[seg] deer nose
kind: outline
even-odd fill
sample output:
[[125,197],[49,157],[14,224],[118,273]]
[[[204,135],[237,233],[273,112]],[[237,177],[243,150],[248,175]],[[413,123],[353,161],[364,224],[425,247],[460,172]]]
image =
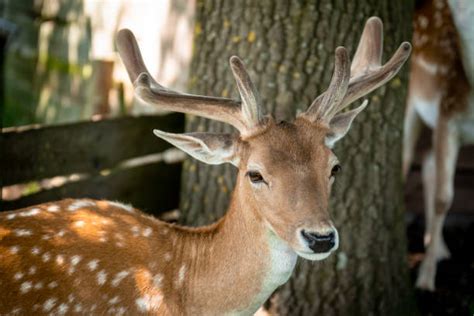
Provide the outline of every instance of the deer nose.
[[336,243],[336,236],[334,232],[335,231],[331,231],[323,234],[315,232],[311,232],[303,230],[301,232],[303,238],[307,243],[310,249],[317,253],[325,253],[333,249]]

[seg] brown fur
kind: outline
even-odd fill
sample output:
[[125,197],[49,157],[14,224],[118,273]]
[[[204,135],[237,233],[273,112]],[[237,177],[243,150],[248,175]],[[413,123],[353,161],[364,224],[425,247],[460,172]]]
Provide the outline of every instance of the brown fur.
[[[459,37],[446,0],[437,1],[425,1],[415,13],[414,18],[413,51],[411,62],[410,85],[410,91],[428,100],[432,100],[436,94],[441,93],[440,111],[443,115],[448,117],[466,110],[468,105],[467,98],[470,87],[462,64]],[[420,65],[420,58],[436,67],[436,73],[433,74]]]

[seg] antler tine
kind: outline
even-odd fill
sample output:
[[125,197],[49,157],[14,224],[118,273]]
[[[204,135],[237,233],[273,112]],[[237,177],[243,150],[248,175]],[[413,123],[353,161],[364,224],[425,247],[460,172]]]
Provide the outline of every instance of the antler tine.
[[135,37],[131,31],[127,29],[121,29],[118,34],[116,41],[118,50],[126,69],[130,79],[133,84],[137,79],[141,73],[145,73],[149,76],[152,85],[160,88],[166,90],[166,88],[160,85],[153,79],[145,65],[139,48]]
[[380,18],[376,17],[372,17],[367,20],[351,65],[351,72],[352,76],[367,70],[372,66],[381,66],[383,43],[383,24]]
[[383,85],[395,76],[403,65],[409,56],[411,51],[411,44],[407,42],[403,42],[388,62],[384,65],[359,76],[354,76],[350,81],[348,91],[341,104],[339,111],[343,109],[350,104],[361,97],[371,92],[377,88]]
[[261,122],[262,118],[261,107],[259,95],[256,89],[247,72],[243,63],[240,58],[236,56],[232,56],[229,61],[242,101],[242,113],[247,122],[246,122],[248,126],[252,126],[257,125]]
[[152,77],[148,71],[144,63],[136,40],[132,32],[126,28],[118,32],[117,41],[117,45],[119,53],[127,70],[129,76],[135,87],[135,93],[137,97],[146,103],[158,106],[165,110],[192,114],[219,121],[227,123],[237,128],[244,135],[252,126],[247,118],[241,109],[241,102],[236,100],[225,98],[204,96],[180,93],[173,91],[158,84]]
[[[383,42],[383,25],[381,20],[377,17],[371,17],[366,23],[357,49],[350,67],[350,79],[347,86],[342,80],[339,84],[336,79],[338,66],[337,61],[338,58],[336,50],[336,66],[332,81],[328,90],[318,97],[309,108],[304,115],[309,116],[311,121],[322,120],[326,122],[330,121],[332,117],[353,102],[384,84],[395,76],[409,56],[411,49],[411,45],[407,42],[403,42],[392,57],[385,65],[381,65]],[[331,88],[338,84],[342,85],[338,88]]]
[[326,92],[321,95],[316,99],[313,102],[309,108],[304,114],[305,116],[310,117],[310,120],[314,121],[318,119],[329,119],[335,114],[335,110],[345,96],[348,86],[350,75],[350,68],[349,59],[347,51],[344,47],[338,47],[335,52],[335,62],[333,75],[329,86]]
[[359,98],[371,92],[384,84],[395,76],[409,56],[411,51],[411,45],[407,42],[403,42],[391,58],[385,65],[381,65],[383,46],[383,24],[379,17],[371,17],[366,23],[351,66],[351,77],[348,89],[346,94],[338,109],[340,111]]

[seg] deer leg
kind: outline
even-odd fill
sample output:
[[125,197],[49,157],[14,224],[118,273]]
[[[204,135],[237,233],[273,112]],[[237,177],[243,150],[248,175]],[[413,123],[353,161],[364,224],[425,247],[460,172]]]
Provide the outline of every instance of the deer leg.
[[452,204],[454,193],[454,179],[456,168],[456,164],[460,147],[458,131],[452,122],[441,117],[437,129],[434,134],[435,140],[435,146],[436,150],[435,155],[437,169],[436,178],[435,209],[435,226],[439,222],[440,229],[436,231],[438,235],[439,242],[437,246],[436,252],[438,260],[446,259],[450,257],[450,253],[447,247],[442,234],[442,229],[446,214]]
[[425,245],[426,249],[431,242],[432,238],[432,233],[433,219],[435,203],[435,186],[436,174],[435,176],[436,169],[434,151],[430,150],[428,154],[424,158],[422,166],[422,173],[423,191],[424,199],[425,221],[424,246]]
[[412,100],[409,98],[406,110],[404,124],[403,149],[402,167],[403,177],[405,181],[412,162],[416,144],[421,130],[421,121],[416,111],[415,105],[414,105]]
[[420,267],[419,273],[416,284],[417,288],[434,291],[435,287],[436,267],[438,260],[444,259],[450,256],[442,235],[442,230],[447,211],[451,205],[454,193],[454,177],[457,157],[459,149],[459,143],[456,128],[446,119],[440,118],[433,135],[435,151],[434,152],[434,174],[435,180],[433,185],[428,184],[427,193],[430,189],[435,192],[427,194],[425,198],[430,201],[426,204],[427,210],[431,215],[427,226],[428,230],[425,236],[428,243],[425,257]]

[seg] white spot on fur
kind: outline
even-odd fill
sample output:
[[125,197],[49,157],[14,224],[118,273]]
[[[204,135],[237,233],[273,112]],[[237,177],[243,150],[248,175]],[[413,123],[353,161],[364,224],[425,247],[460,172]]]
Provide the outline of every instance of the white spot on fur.
[[168,262],[171,261],[172,257],[171,253],[168,252],[164,254],[164,260]]
[[137,299],[135,302],[139,311],[142,312],[147,312],[153,310],[158,309],[162,302],[163,298],[164,297],[160,294],[156,295],[145,295],[142,297]]
[[16,215],[15,213],[12,213],[8,215],[5,217],[9,220],[13,219],[17,216]]
[[108,304],[111,305],[117,304],[119,301],[120,300],[118,296],[116,296],[114,297],[108,301]]
[[100,285],[106,284],[105,283],[107,279],[107,273],[103,270],[102,270],[98,273],[97,274],[97,283]]
[[427,43],[429,39],[430,38],[426,35],[425,34],[421,35],[421,36],[419,40],[420,45],[423,45]]
[[120,248],[123,248],[124,247],[124,243],[123,243],[119,241],[120,242],[116,242],[116,246]]
[[50,282],[47,286],[47,287],[51,289],[52,289],[57,287],[58,285],[59,284],[55,281]]
[[69,266],[68,271],[67,269],[68,275],[72,275],[75,271],[75,267],[73,266]]
[[139,235],[139,230],[140,230],[138,226],[134,226],[130,228],[132,229],[131,230],[133,234],[134,237],[135,235],[135,237]]
[[73,294],[69,294],[68,297],[68,302],[71,303],[75,300],[75,296]]
[[47,210],[48,212],[52,212],[52,213],[60,211],[59,210],[59,206],[54,204],[53,204],[49,206],[48,205]]
[[186,266],[183,264],[180,268],[178,274],[178,278],[177,285],[180,286],[181,286],[184,280],[185,275],[186,271]]
[[43,305],[43,310],[44,312],[48,312],[55,306],[57,299],[55,298],[51,298],[47,300],[46,300],[44,304]]
[[63,229],[62,229],[55,235],[58,237],[62,237],[65,235],[66,231]]
[[58,314],[61,315],[65,315],[66,313],[69,309],[68,305],[64,303],[62,303],[57,309]]
[[118,286],[119,284],[124,278],[130,274],[130,272],[125,270],[116,274],[112,281],[111,282],[114,287]]
[[41,282],[39,282],[34,285],[34,289],[37,290],[38,290],[43,288],[43,282],[39,281]]
[[420,26],[422,29],[426,29],[428,25],[429,21],[427,17],[423,15],[419,15],[418,20],[418,22]]
[[10,253],[13,254],[17,254],[20,248],[17,246],[13,246],[11,247],[10,248]]
[[28,271],[28,274],[31,275],[35,274],[37,270],[37,267],[35,266],[31,266]]
[[142,233],[142,234],[144,237],[148,237],[151,236],[152,232],[152,229],[149,227],[148,227],[144,229]]
[[23,229],[15,229],[14,231],[15,235],[19,237],[26,236],[30,236],[32,235],[32,231],[31,230]]
[[42,257],[43,262],[48,262],[50,260],[51,256],[49,252],[47,252],[43,254]]
[[102,224],[106,225],[110,223],[110,220],[106,219],[102,219],[101,222]]
[[73,311],[74,309],[74,312],[78,313],[82,311],[83,309],[82,305],[83,304],[79,303],[75,305]]
[[74,223],[74,226],[79,227],[77,228],[83,227],[85,226],[85,222],[81,220],[77,221]]
[[24,294],[28,292],[32,287],[32,282],[30,281],[26,281],[21,284],[20,290],[22,294]]
[[34,216],[40,213],[40,210],[37,208],[33,208],[33,209],[19,213],[19,216],[23,217],[27,217]]
[[39,248],[36,246],[35,246],[31,249],[31,253],[34,255],[38,255],[41,251],[40,248]]
[[95,206],[95,203],[91,201],[81,200],[77,200],[75,201],[69,205],[68,210],[71,211],[75,211],[82,208],[87,207]]
[[65,260],[64,261],[64,256],[62,255],[57,255],[56,258],[56,263],[59,265],[63,265]]
[[82,257],[78,255],[74,255],[71,259],[71,264],[74,266],[78,264],[82,259]]
[[133,207],[130,205],[125,204],[115,201],[109,201],[108,203],[113,206],[120,208],[128,212],[133,213],[134,211]]
[[15,273],[13,278],[15,279],[13,280],[20,280],[24,275],[25,274],[21,272],[17,272],[18,273]]
[[93,260],[92,260],[87,264],[90,271],[94,271],[98,266],[98,264],[99,260],[95,259]]
[[159,273],[157,274],[153,277],[153,283],[155,287],[160,288],[161,288],[163,279],[164,278],[163,274]]
[[145,298],[137,298],[135,302],[139,311],[142,312],[147,312],[148,310],[148,306],[147,306]]

